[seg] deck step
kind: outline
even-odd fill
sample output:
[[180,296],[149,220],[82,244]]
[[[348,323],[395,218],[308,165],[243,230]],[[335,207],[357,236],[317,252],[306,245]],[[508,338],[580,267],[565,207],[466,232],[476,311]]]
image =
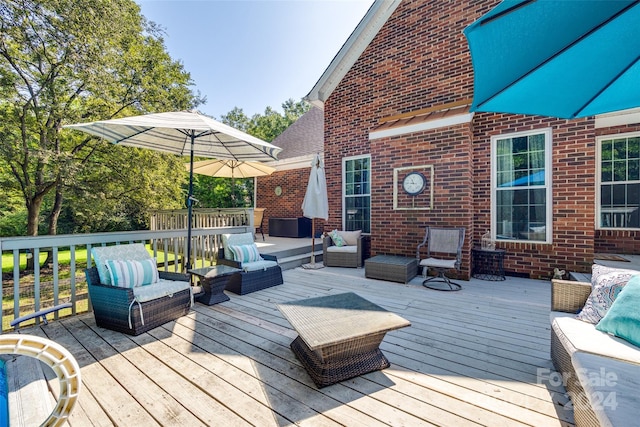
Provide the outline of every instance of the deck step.
[[[282,269],[285,270],[296,268],[304,264],[309,263],[311,258],[311,254],[308,249],[307,252],[303,254],[298,254],[291,256],[280,258],[282,257],[278,256],[278,262]],[[322,249],[315,251],[315,262],[322,262],[323,258],[323,253]]]

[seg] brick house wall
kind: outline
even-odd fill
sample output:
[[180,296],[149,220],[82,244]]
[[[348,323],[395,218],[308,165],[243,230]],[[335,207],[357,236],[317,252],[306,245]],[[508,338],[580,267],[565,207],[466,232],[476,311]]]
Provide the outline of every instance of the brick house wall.
[[[463,29],[500,2],[499,1],[447,2],[420,0],[405,0],[398,7],[324,103],[325,123],[325,162],[329,197],[330,217],[325,229],[342,228],[342,158],[366,154],[371,155],[371,255],[386,253],[414,256],[417,244],[422,241],[425,225],[464,226],[466,231],[462,277],[469,278],[471,265],[471,247],[480,245],[481,235],[490,229],[490,144],[491,136],[552,127],[553,244],[497,242],[498,247],[506,249],[505,268],[508,273],[536,278],[550,278],[555,267],[572,271],[589,271],[594,252],[621,252],[624,248],[639,254],[636,231],[595,231],[596,175],[596,135],[640,130],[640,126],[595,130],[594,119],[566,120],[544,117],[486,113],[476,113],[470,123],[392,137],[369,140],[369,134],[383,118],[468,99],[473,96],[473,69]],[[400,211],[392,209],[393,168],[428,164],[434,166],[434,209],[425,211]]]
[[[303,216],[302,207],[310,172],[310,167],[275,172],[271,175],[257,178],[259,183],[256,189],[256,206],[266,208],[263,221],[264,226],[263,230],[265,234],[269,234],[268,229],[269,218],[293,218]],[[275,193],[275,187],[280,186],[282,190],[282,194],[278,197]]]
[[[595,253],[611,253],[634,254],[640,254],[640,231],[626,230],[595,230]],[[611,135],[635,132],[640,132],[640,123],[633,125],[628,125],[612,127],[600,129],[596,129],[596,136]]]

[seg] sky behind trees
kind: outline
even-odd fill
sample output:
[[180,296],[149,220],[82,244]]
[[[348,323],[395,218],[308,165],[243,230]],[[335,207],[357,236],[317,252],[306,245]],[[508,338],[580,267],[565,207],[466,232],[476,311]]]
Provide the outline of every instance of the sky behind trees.
[[263,112],[267,105],[282,113],[281,104],[291,97],[297,101],[309,92],[372,4],[373,0],[236,0],[231,1],[207,0],[136,0],[146,18],[165,28],[165,44],[173,59],[181,61],[195,83],[195,89],[207,98],[207,103],[200,106],[199,110],[218,119],[236,107],[242,108],[247,116]]

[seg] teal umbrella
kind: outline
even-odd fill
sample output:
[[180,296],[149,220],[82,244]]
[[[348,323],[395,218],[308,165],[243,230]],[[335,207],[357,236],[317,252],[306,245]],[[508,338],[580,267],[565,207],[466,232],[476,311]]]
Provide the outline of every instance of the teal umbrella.
[[474,71],[474,98],[471,111],[543,115],[569,119],[640,107],[640,1],[520,0],[506,0],[464,30],[470,48]]

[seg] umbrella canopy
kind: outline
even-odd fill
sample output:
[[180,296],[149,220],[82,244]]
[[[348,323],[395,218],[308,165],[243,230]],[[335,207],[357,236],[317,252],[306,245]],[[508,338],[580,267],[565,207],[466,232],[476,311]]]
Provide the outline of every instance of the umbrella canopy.
[[326,181],[323,162],[319,154],[316,154],[313,160],[308,184],[302,206],[303,215],[308,218],[321,218],[328,221],[328,201]]
[[640,106],[640,1],[558,1],[506,0],[464,30],[469,44],[474,70],[474,98],[471,110],[476,111],[542,115],[564,118],[583,117]]
[[[244,161],[266,161],[275,160],[282,149],[194,111],[182,111],[151,114],[101,121],[68,125],[63,127],[79,130],[102,138],[112,143],[141,148],[146,148],[173,154],[190,156],[190,165],[193,165],[193,156]],[[186,269],[191,268],[191,248],[193,171],[190,167],[189,189],[187,201],[188,211],[187,244],[187,254]]]
[[[193,167],[193,172],[199,174],[216,177],[237,178],[249,178],[269,175],[273,173],[276,169],[263,163],[257,162],[250,162],[231,160],[220,160],[214,159],[212,160],[205,160],[194,162]],[[191,165],[186,164],[187,171]]]
[[[277,169],[259,162],[248,162],[232,160],[204,160],[193,163],[193,173],[216,177],[232,178],[232,193],[233,205],[235,208],[235,178],[247,178],[270,175]],[[190,164],[186,164],[187,170],[189,170]]]
[[312,219],[312,234],[311,265],[304,267],[316,268],[315,259],[315,218],[321,218],[328,221],[328,199],[325,172],[323,162],[319,154],[315,154],[314,158],[311,165],[311,169],[308,184],[302,206],[304,216]]

